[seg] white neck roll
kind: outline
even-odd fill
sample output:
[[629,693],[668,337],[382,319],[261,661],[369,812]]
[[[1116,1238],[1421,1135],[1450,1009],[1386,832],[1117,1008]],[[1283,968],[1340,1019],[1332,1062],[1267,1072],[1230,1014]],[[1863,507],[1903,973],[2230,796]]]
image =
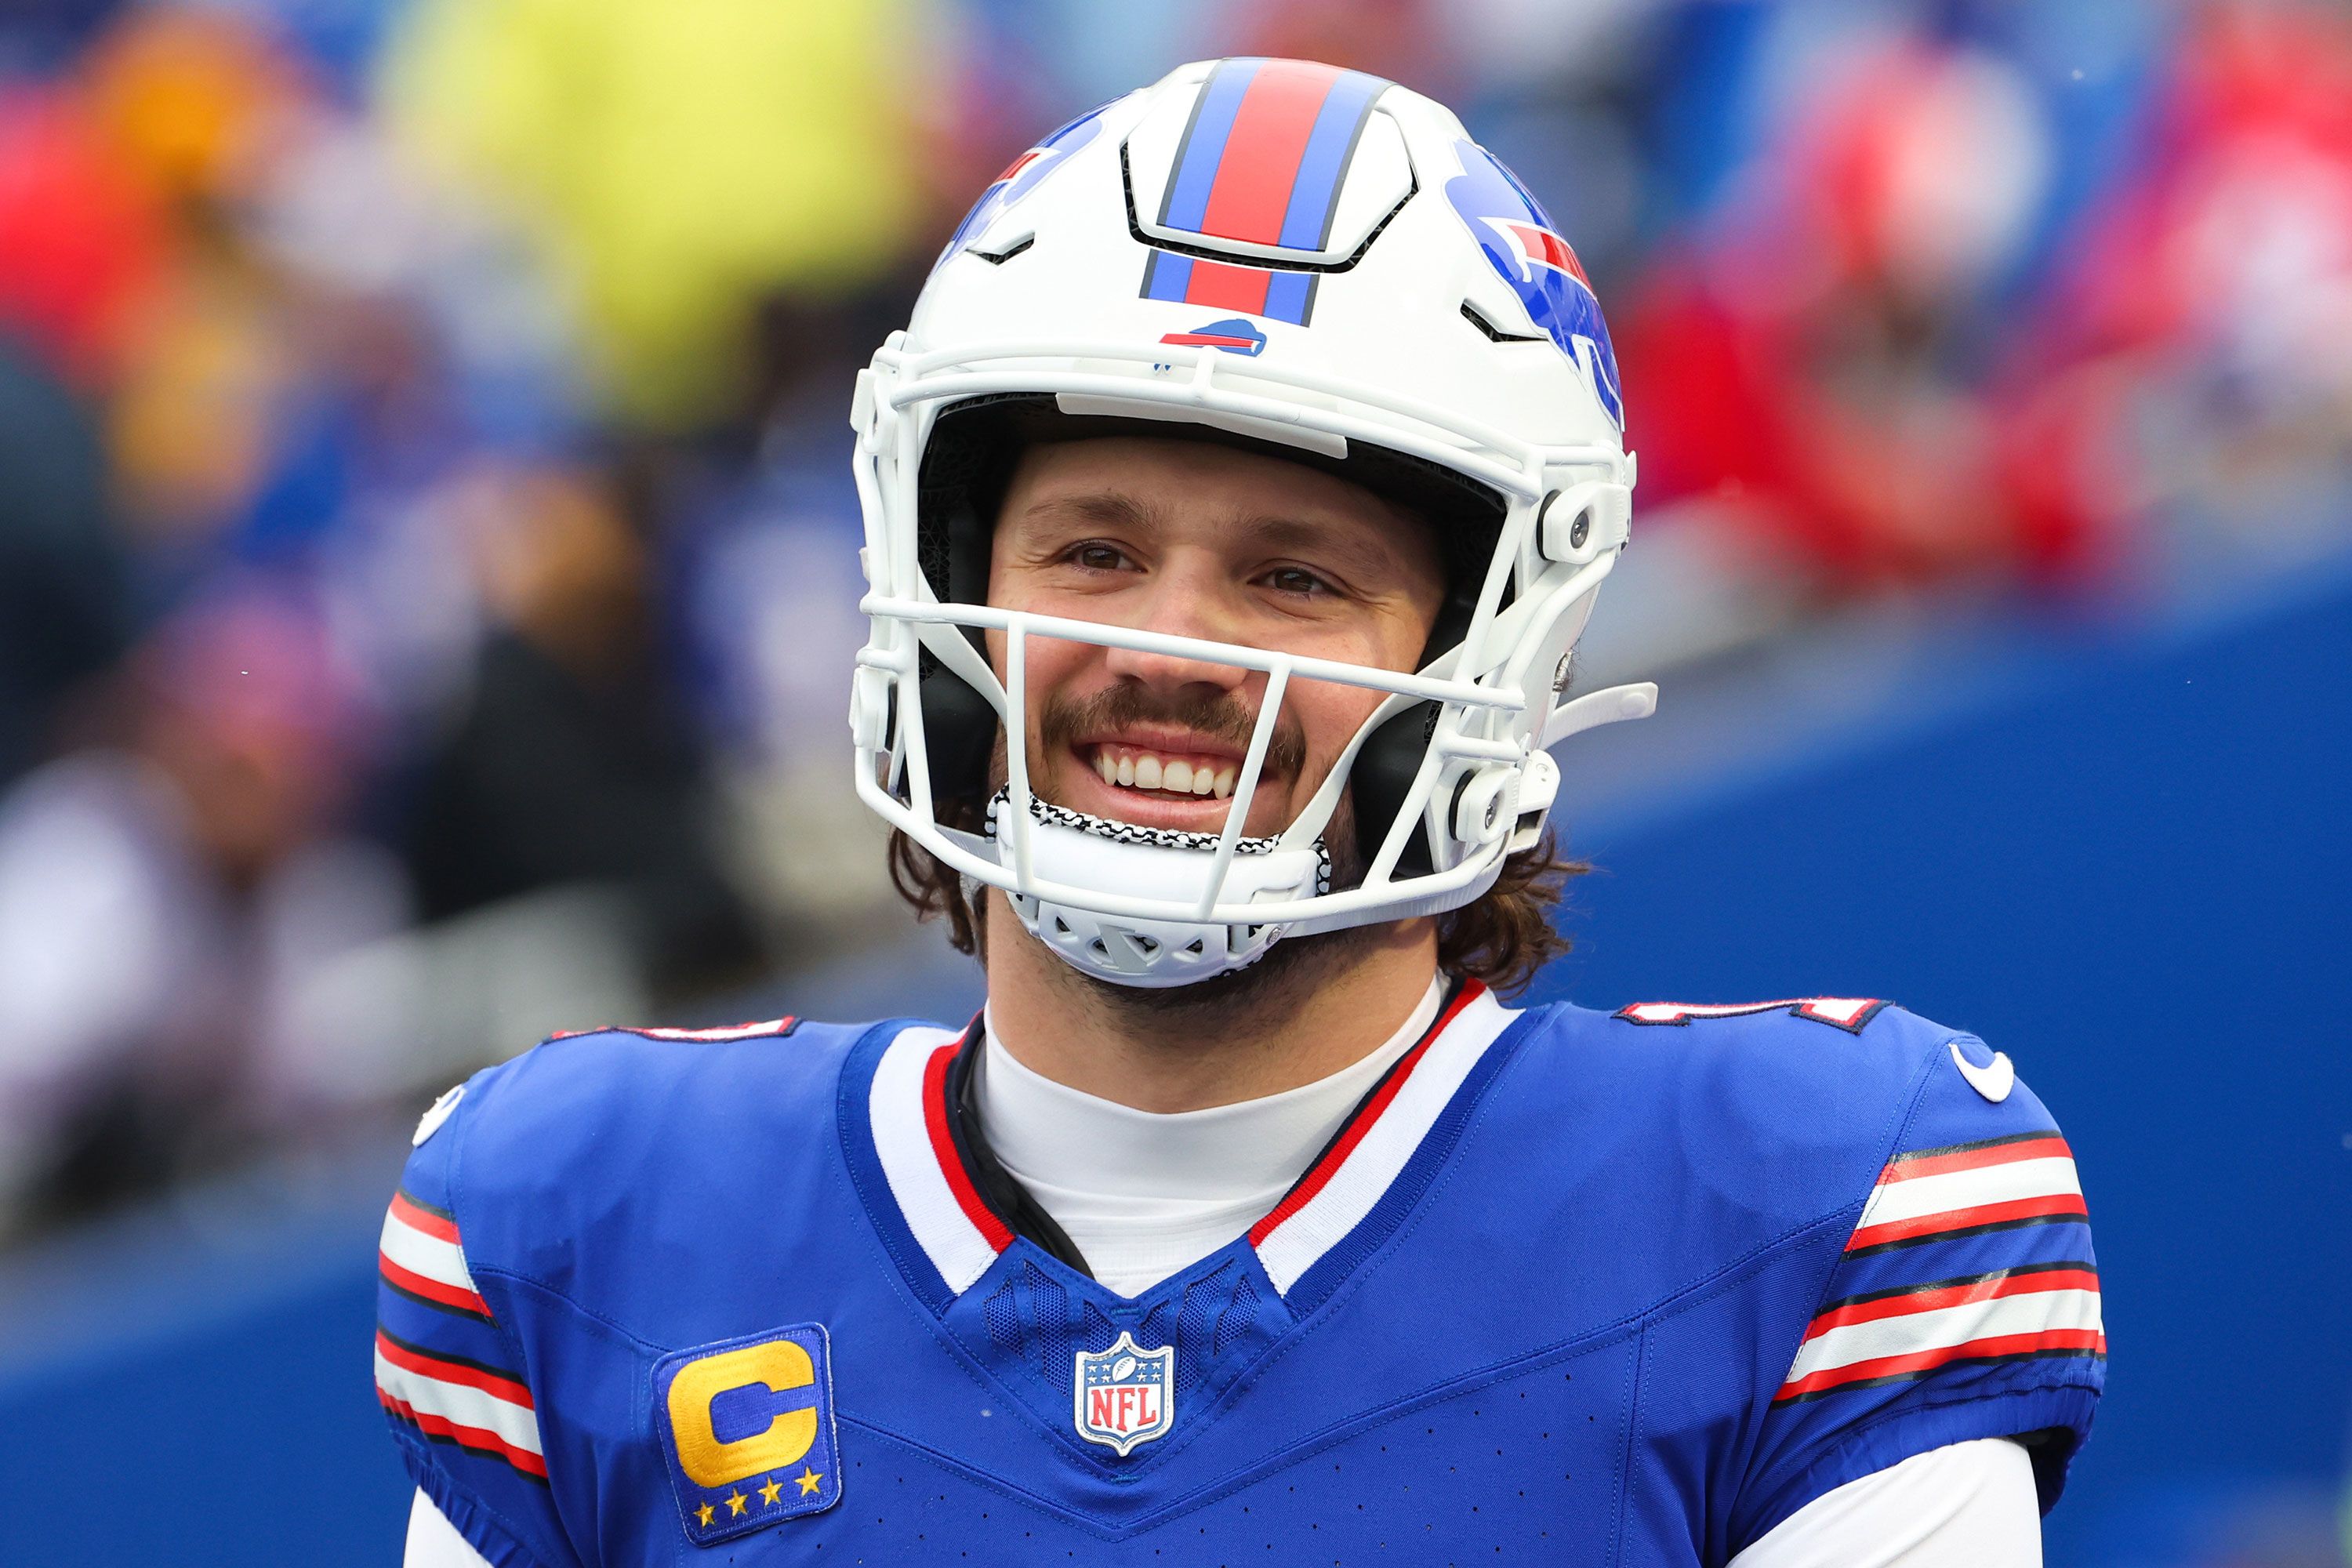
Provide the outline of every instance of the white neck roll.
[[1103,1285],[1131,1297],[1224,1246],[1273,1209],[1381,1076],[1425,1033],[1438,1014],[1444,990],[1434,974],[1427,991],[1397,1032],[1356,1062],[1312,1083],[1263,1098],[1200,1110],[1171,1113],[1146,1112],[1068,1088],[1023,1065],[989,1017],[978,1085],[981,1118],[992,1153],[1066,1233]]

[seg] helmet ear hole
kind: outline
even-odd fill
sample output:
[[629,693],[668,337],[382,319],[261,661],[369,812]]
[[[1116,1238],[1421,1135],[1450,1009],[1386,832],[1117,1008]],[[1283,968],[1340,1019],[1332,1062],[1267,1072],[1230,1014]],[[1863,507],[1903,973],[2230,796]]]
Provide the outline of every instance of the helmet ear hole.
[[986,698],[926,652],[920,661],[919,689],[930,788],[935,801],[979,801],[987,795],[986,778],[998,731],[997,713]]
[[[1405,801],[1423,759],[1441,710],[1436,702],[1424,700],[1405,709],[1380,725],[1363,742],[1349,774],[1355,810],[1358,844],[1364,864],[1369,865],[1379,851]],[[1417,823],[1408,835],[1392,874],[1400,877],[1429,874],[1434,866],[1424,826]]]

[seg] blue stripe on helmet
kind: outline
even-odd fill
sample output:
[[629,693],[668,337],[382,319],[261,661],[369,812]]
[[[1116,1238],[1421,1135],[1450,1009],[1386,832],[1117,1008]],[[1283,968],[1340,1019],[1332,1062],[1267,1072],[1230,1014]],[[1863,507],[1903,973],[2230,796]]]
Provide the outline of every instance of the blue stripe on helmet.
[[1208,200],[1238,109],[1262,63],[1256,58],[1221,61],[1204,84],[1181,142],[1158,220],[1162,226],[1196,233],[1202,231]]
[[1337,79],[1321,107],[1305,149],[1280,232],[1280,243],[1286,247],[1318,251],[1328,245],[1340,185],[1373,100],[1390,83],[1361,72],[1346,71]]
[[1268,318],[1300,325],[1306,324],[1314,292],[1315,276],[1309,273],[1276,270],[1270,276],[1264,314]]
[[1192,258],[1156,249],[1150,252],[1141,292],[1143,298],[1182,302],[1188,291],[1192,266]]

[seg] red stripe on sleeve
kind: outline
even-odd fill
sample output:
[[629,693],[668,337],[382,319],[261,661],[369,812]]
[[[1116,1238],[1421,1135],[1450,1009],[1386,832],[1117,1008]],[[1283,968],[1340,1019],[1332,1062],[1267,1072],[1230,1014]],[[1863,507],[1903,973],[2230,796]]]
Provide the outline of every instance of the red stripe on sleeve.
[[437,1415],[417,1411],[406,1402],[379,1389],[379,1400],[385,1409],[432,1436],[444,1438],[467,1450],[498,1457],[521,1470],[543,1479],[548,1476],[544,1458],[510,1444],[497,1433],[454,1423]]
[[2071,1150],[2063,1136],[2052,1136],[1948,1153],[1895,1157],[1883,1171],[1876,1184],[1884,1185],[1894,1182],[2042,1158],[2071,1158]]
[[1907,1354],[1873,1359],[1822,1371],[1784,1384],[1774,1397],[1783,1400],[1853,1384],[1923,1373],[1954,1362],[2071,1351],[2105,1354],[2107,1347],[2103,1331],[2094,1330],[2050,1330],[2034,1333],[1991,1337]]
[[1917,1238],[2018,1220],[2059,1215],[2087,1215],[2085,1202],[2079,1194],[2058,1194],[1941,1212],[1858,1228],[1845,1247],[1849,1253],[1895,1240]]
[[1937,1289],[1927,1289],[1871,1301],[1853,1303],[1825,1311],[1815,1318],[1804,1336],[1808,1341],[1843,1326],[1949,1308],[1978,1301],[2057,1290],[2099,1291],[2098,1275],[2087,1270],[2067,1269],[2013,1276]]
[[1299,61],[1268,60],[1257,69],[1237,109],[1206,204],[1201,232],[1212,236],[1268,245],[1277,244],[1297,172],[1320,110],[1340,73],[1333,67]]
[[1193,260],[1185,298],[1186,303],[1264,315],[1272,274],[1264,268],[1229,265],[1201,258]]
[[458,1231],[453,1221],[425,1210],[408,1199],[405,1194],[395,1192],[390,1205],[390,1212],[399,1222],[422,1234],[454,1244],[459,1241]]
[[937,1161],[961,1211],[995,1252],[1003,1253],[1013,1239],[1007,1226],[985,1204],[971,1183],[954,1147],[945,1113],[945,1082],[947,1070],[961,1042],[950,1039],[935,1049],[926,1064],[922,1091],[925,1121]]
[[1470,980],[1399,1064],[1338,1142],[1283,1200],[1247,1234],[1251,1246],[1260,1246],[1284,1222],[1300,1210],[1321,1191],[1386,1110],[1423,1058],[1427,1050],[1464,1008],[1486,990],[1483,983]]
[[467,1385],[527,1409],[536,1409],[528,1387],[518,1380],[499,1373],[439,1358],[399,1343],[379,1328],[376,1338],[378,1350],[391,1363],[435,1381]]
[[379,1251],[379,1272],[388,1283],[407,1293],[476,1315],[488,1321],[491,1316],[485,1301],[475,1292],[417,1274],[400,1266]]

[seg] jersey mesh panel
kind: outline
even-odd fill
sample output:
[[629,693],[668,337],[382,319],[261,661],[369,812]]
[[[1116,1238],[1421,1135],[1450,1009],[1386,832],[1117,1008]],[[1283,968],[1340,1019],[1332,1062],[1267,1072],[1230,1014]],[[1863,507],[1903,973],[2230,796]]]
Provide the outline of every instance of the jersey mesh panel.
[[1024,1337],[1013,1282],[1007,1279],[984,1302],[984,1315],[991,1336],[1000,1351],[1010,1356],[1018,1357],[1021,1353]]

